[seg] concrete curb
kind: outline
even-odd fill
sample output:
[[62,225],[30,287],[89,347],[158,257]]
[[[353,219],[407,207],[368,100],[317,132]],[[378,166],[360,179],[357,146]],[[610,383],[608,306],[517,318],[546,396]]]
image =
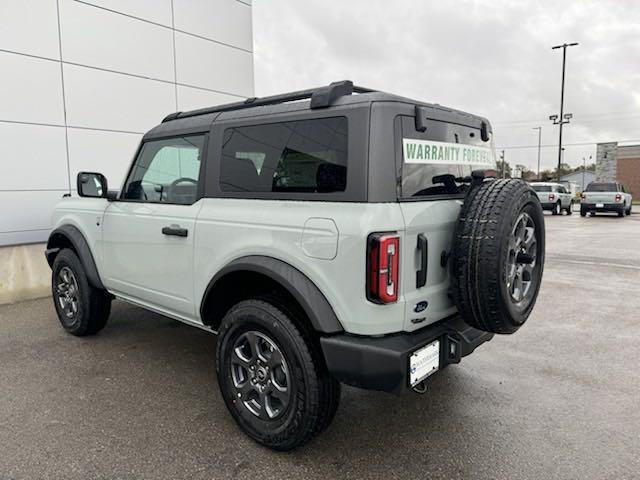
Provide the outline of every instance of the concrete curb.
[[50,287],[51,271],[44,255],[45,243],[4,247],[0,247],[0,305],[31,299],[46,297],[51,294]]

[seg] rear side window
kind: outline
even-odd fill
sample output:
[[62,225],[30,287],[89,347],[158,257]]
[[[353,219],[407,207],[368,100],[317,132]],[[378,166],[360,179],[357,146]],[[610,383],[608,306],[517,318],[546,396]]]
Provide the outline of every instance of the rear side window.
[[585,190],[588,192],[615,192],[618,190],[616,183],[590,183]]
[[552,187],[548,185],[533,185],[532,188],[537,192],[550,192],[552,191]]
[[260,125],[229,128],[224,132],[220,172],[220,187],[222,191],[235,192],[294,192],[317,193],[342,192],[346,190],[348,150],[347,117],[333,117],[327,118],[284,122]]
[[473,170],[495,170],[496,166],[494,151],[491,142],[482,142],[479,129],[466,126],[431,120],[425,122],[426,128],[425,132],[416,131],[414,117],[402,116],[402,157],[400,195],[402,199],[419,199],[423,197],[448,197],[462,195],[469,185],[457,181],[462,177],[469,176]]

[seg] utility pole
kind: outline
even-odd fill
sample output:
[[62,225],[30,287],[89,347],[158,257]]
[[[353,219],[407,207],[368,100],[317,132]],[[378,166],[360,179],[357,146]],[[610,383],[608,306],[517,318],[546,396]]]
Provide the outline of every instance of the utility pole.
[[541,148],[541,132],[542,126],[537,126],[539,127],[533,127],[534,130],[538,130],[538,142],[537,161],[537,179],[540,180],[540,168]]
[[564,114],[564,95],[565,77],[566,55],[566,47],[577,46],[578,42],[568,43],[551,47],[553,50],[563,48],[562,76],[561,85],[560,115],[553,115],[548,118],[553,121],[554,125],[559,125],[559,142],[558,159],[557,176],[559,181],[561,164],[562,146],[562,142],[563,124],[568,123],[572,117],[572,113]]
[[505,150],[501,150],[501,157],[502,167],[501,178],[505,178],[506,167],[505,160]]

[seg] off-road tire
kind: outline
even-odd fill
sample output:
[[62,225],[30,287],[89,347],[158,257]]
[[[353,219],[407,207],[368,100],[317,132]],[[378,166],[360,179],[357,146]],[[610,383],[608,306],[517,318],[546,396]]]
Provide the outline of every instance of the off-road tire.
[[[328,426],[336,413],[340,397],[340,385],[327,370],[318,340],[299,317],[297,312],[272,299],[255,298],[241,301],[229,310],[221,324],[216,353],[216,368],[220,390],[226,405],[235,421],[248,436],[263,445],[276,450],[287,451],[304,445]],[[287,407],[277,418],[263,420],[249,410],[238,396],[231,369],[234,347],[239,337],[248,332],[259,332],[273,341],[285,359],[290,372],[291,394]]]
[[[89,284],[83,265],[74,251],[70,249],[63,249],[57,255],[52,266],[52,292],[54,305],[61,324],[66,331],[76,336],[83,336],[94,335],[104,328],[110,315],[111,303],[111,296],[103,290],[95,288]],[[70,316],[64,310],[59,301],[59,289],[60,281],[59,274],[64,269],[70,270],[77,286],[77,311]]]
[[[545,240],[543,211],[537,195],[529,185],[519,180],[485,180],[482,185],[473,188],[466,197],[456,225],[451,255],[452,297],[464,320],[471,326],[484,331],[505,334],[513,333],[521,327],[530,315],[539,291],[544,264]],[[535,260],[529,277],[531,281],[527,294],[519,303],[514,301],[507,280],[513,243],[512,237],[517,221],[523,217],[532,223],[535,246],[530,244]]]

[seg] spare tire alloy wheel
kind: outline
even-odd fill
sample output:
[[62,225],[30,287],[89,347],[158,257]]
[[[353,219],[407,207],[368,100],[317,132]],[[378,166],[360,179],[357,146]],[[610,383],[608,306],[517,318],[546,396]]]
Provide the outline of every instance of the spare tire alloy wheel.
[[534,270],[536,262],[537,250],[537,242],[535,232],[535,223],[528,213],[522,212],[516,221],[511,233],[507,263],[506,285],[512,300],[518,304],[530,300],[534,291],[532,283],[534,280]]
[[543,211],[539,200],[532,188],[523,181],[510,179],[506,180],[485,180],[481,185],[473,187],[466,196],[455,230],[451,258],[451,291],[454,302],[464,320],[474,328],[492,333],[509,334],[518,330],[528,318],[535,304],[539,290],[543,273],[545,236]]
[[257,417],[264,420],[271,420],[280,416],[286,409],[290,402],[291,394],[289,368],[282,352],[272,339],[263,333],[251,330],[241,335],[236,339],[230,364],[230,371],[236,395],[247,410]]

